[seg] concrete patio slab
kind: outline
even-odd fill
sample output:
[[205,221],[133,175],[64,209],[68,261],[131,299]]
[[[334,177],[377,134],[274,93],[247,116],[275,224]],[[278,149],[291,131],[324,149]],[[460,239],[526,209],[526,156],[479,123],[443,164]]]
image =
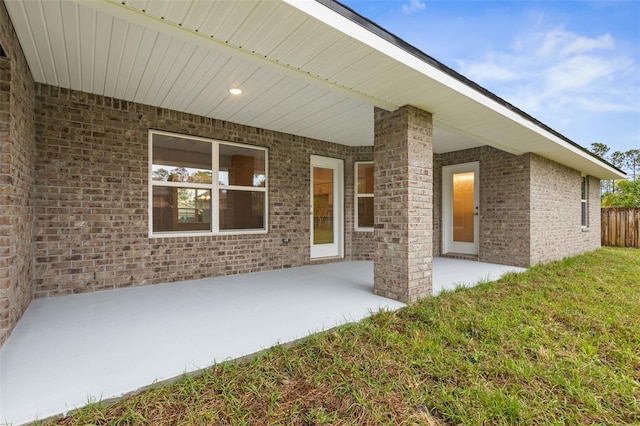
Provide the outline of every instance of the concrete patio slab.
[[518,273],[526,271],[526,268],[480,262],[474,261],[436,257],[433,262],[433,295],[437,296],[443,291],[447,291],[454,290],[458,287],[469,287],[477,285],[480,282],[485,282],[499,280],[505,273],[514,272]]
[[[397,310],[404,304],[373,295],[373,266],[371,262],[342,262],[274,271],[131,288],[34,300],[0,352],[0,422],[20,424],[71,410],[93,401],[115,397],[160,381],[209,366],[214,363],[241,357],[281,343],[289,342],[344,323],[359,321],[380,310]],[[507,271],[523,269],[475,262],[436,258],[434,262],[434,294],[461,284],[471,285],[479,280],[496,279]]]

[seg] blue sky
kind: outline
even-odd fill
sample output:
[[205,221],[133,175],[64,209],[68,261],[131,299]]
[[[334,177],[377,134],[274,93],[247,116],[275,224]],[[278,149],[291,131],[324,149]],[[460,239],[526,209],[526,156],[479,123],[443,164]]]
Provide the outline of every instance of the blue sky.
[[343,3],[419,49],[498,95],[588,149],[593,142],[606,143],[614,152],[640,148],[640,1],[454,1],[398,0],[392,1],[342,0]]

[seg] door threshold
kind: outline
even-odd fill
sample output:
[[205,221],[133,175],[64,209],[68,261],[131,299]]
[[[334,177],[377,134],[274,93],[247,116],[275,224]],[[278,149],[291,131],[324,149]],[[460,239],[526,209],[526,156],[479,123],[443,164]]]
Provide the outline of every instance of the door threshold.
[[328,256],[324,257],[320,257],[310,258],[310,262],[318,262],[327,261],[344,260],[344,256]]
[[475,254],[469,254],[459,253],[450,252],[442,254],[441,253],[440,257],[447,258],[463,260],[479,261],[479,255]]

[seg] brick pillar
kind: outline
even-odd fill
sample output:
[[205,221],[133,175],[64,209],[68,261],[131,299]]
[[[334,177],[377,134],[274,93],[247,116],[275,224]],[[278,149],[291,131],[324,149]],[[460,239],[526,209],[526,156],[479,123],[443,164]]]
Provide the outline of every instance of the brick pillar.
[[432,294],[433,175],[433,162],[432,139],[433,131],[431,114],[410,106],[404,106],[393,112],[375,109],[374,159],[375,165],[374,214],[375,218],[374,231],[374,294],[405,302],[412,302]]
[[16,242],[12,240],[13,232],[10,198],[12,194],[11,159],[11,148],[12,142],[10,128],[11,117],[10,102],[11,73],[10,62],[6,59],[0,59],[0,198],[0,206],[2,210],[0,217],[0,346],[4,343],[10,331],[14,325],[11,320],[11,311],[12,307],[10,293],[13,282],[13,271],[11,255],[13,251],[12,245]]
[[33,293],[35,211],[34,207],[35,191],[35,163],[36,155],[35,146],[34,83],[5,7],[4,3],[0,3],[0,42],[7,56],[0,58],[0,346],[6,340],[31,301]]

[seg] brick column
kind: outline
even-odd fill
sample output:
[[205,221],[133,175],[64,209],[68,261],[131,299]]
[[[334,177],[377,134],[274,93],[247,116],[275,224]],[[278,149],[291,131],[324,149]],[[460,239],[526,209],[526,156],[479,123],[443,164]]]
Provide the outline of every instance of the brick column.
[[7,56],[0,58],[0,311],[0,346],[6,340],[31,301],[33,293],[35,211],[34,207],[35,191],[35,148],[34,83],[5,7],[4,3],[0,3],[0,41]]
[[11,72],[10,62],[6,59],[0,59],[0,198],[0,204],[2,211],[0,218],[0,346],[4,343],[13,325],[11,319],[11,301],[10,293],[13,282],[13,272],[11,255],[13,251],[12,246],[15,242],[13,238],[12,215],[12,209],[10,201],[12,193],[11,160],[11,148],[12,144],[10,128],[11,117],[10,102]]
[[433,172],[433,161],[432,140],[433,130],[431,114],[410,106],[404,106],[394,112],[390,112],[376,108],[375,113],[374,157],[375,165],[374,214],[375,218],[374,231],[374,294],[406,302],[411,302],[432,295]]

